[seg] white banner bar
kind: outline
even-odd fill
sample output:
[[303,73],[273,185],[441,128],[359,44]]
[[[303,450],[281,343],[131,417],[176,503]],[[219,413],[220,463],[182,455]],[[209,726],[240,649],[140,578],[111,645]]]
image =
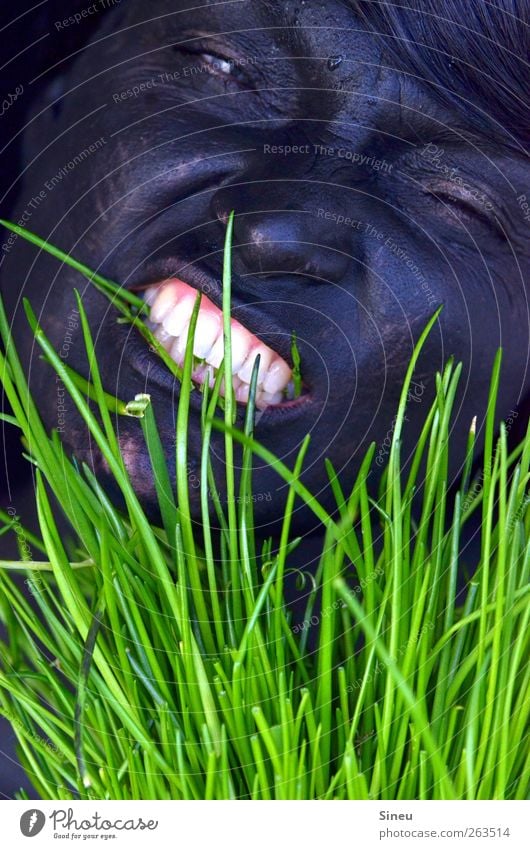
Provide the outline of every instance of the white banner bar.
[[31,846],[35,849],[77,845],[113,846],[119,849],[130,847],[182,847],[186,849],[259,849],[307,849],[317,847],[328,849],[366,849],[390,847],[484,847],[502,846],[508,849],[528,849],[530,845],[530,804],[525,802],[267,802],[184,802],[169,801],[37,802],[34,806],[28,802],[4,801],[2,809],[2,828],[0,845],[6,849]]

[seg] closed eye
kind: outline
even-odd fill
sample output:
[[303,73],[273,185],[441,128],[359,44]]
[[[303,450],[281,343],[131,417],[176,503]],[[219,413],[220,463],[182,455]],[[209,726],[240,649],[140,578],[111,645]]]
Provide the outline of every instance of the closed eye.
[[448,217],[452,217],[454,222],[454,214],[451,210],[452,206],[462,216],[473,221],[478,221],[495,230],[497,234],[505,238],[505,232],[501,225],[497,214],[497,210],[489,196],[475,184],[468,182],[463,178],[457,176],[453,179],[437,180],[424,184],[428,192],[441,208],[440,211]]

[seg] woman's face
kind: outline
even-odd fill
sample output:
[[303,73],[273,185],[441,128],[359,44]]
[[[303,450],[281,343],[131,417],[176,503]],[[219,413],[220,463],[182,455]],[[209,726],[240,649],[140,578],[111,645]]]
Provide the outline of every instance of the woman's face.
[[[125,287],[148,287],[176,278],[207,295],[214,307],[221,304],[222,251],[228,214],[235,210],[232,290],[233,316],[249,333],[250,344],[291,365],[291,336],[297,334],[305,393],[296,402],[262,403],[255,436],[291,467],[304,435],[312,434],[303,480],[326,502],[326,456],[349,485],[366,448],[373,440],[382,466],[393,425],[401,384],[416,340],[439,304],[444,308],[419,362],[408,411],[404,457],[413,448],[434,391],[434,374],[451,355],[465,364],[457,404],[451,475],[458,475],[471,418],[485,414],[491,366],[497,347],[505,349],[498,418],[505,418],[528,390],[529,323],[525,279],[529,262],[528,168],[524,157],[491,115],[482,134],[465,117],[488,106],[471,102],[463,109],[447,107],[420,79],[395,69],[396,64],[343,1],[195,3],[129,0],[120,7],[100,8],[101,28],[64,77],[51,85],[26,130],[26,171],[15,219]],[[4,243],[3,290],[16,319],[15,330],[48,424],[58,426],[71,447],[105,474],[69,401],[60,405],[54,376],[38,358],[20,310],[20,295],[27,296],[68,365],[87,373],[73,290],[80,287],[96,338],[105,388],[127,401],[139,392],[150,392],[172,475],[179,384],[137,333],[118,321],[108,302],[78,276],[18,240]],[[146,505],[156,502],[140,427],[136,420],[119,419],[120,439],[125,458]],[[256,521],[266,526],[281,514],[286,491],[274,470],[255,460]],[[198,516],[201,393],[195,391],[190,418],[189,470],[191,495]],[[220,481],[223,473],[222,436],[213,438],[214,467]]]

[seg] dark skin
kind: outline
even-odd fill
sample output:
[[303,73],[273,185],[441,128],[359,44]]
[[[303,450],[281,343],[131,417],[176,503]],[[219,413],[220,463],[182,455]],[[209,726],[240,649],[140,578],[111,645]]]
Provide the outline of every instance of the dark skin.
[[[530,256],[528,225],[516,197],[528,190],[527,164],[515,141],[493,122],[482,133],[467,122],[466,111],[442,103],[433,90],[398,70],[377,39],[342,2],[306,3],[293,12],[289,3],[211,3],[151,2],[147,21],[144,3],[129,0],[125,8],[106,12],[99,32],[61,80],[62,90],[50,88],[26,131],[26,173],[15,221],[29,208],[28,227],[129,289],[177,275],[220,306],[222,251],[228,213],[235,209],[232,294],[234,317],[289,361],[291,332],[297,332],[306,394],[294,404],[265,411],[257,424],[256,437],[292,468],[303,436],[312,433],[303,480],[329,509],[333,503],[322,460],[330,457],[346,488],[351,485],[367,446],[374,440],[379,452],[392,428],[402,381],[415,343],[438,305],[445,306],[422,354],[415,377],[417,402],[410,404],[402,457],[410,457],[434,392],[434,375],[450,355],[465,364],[456,409],[450,482],[459,476],[471,419],[476,415],[480,442],[493,360],[499,345],[504,350],[497,418],[505,420],[530,391],[527,363],[529,332],[526,280]],[[2,289],[15,320],[14,333],[48,426],[58,426],[55,376],[37,357],[18,298],[27,296],[58,351],[63,345],[78,286],[95,334],[105,388],[126,401],[139,392],[150,392],[174,477],[174,430],[180,387],[136,332],[117,322],[105,299],[75,274],[18,240],[8,251],[2,272]],[[144,505],[155,515],[156,501],[139,422],[121,418],[118,423],[123,453]],[[285,500],[285,488],[275,471],[256,459],[254,481],[256,521],[263,533],[275,532]],[[69,403],[62,436],[77,456],[90,461],[103,479],[106,471]],[[200,393],[194,391],[190,421],[190,492],[195,516],[199,518]],[[71,367],[87,374],[80,331],[73,329],[67,360]],[[50,189],[46,186],[68,163],[101,137],[104,141]],[[215,434],[212,444],[217,479],[223,476],[223,437]],[[315,526],[313,516],[300,508],[295,524],[307,531]],[[41,189],[46,195],[35,208],[27,205]]]

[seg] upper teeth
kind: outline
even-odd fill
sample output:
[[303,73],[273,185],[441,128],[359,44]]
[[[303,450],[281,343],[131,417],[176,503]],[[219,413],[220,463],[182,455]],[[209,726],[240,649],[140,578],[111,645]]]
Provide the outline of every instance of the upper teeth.
[[[256,407],[261,410],[270,405],[279,403],[287,396],[292,395],[291,369],[283,359],[235,320],[231,319],[232,382],[236,400],[246,404],[248,400],[251,376],[256,356],[260,355],[256,397]],[[145,291],[144,299],[151,308],[148,323],[154,335],[178,365],[183,365],[189,328],[197,291],[182,281],[174,279],[152,286]],[[198,316],[193,347],[193,356],[205,362],[198,365],[193,372],[193,378],[198,384],[207,381],[213,386],[216,372],[224,357],[223,321],[222,312],[203,294]],[[219,391],[224,394],[223,382]]]

